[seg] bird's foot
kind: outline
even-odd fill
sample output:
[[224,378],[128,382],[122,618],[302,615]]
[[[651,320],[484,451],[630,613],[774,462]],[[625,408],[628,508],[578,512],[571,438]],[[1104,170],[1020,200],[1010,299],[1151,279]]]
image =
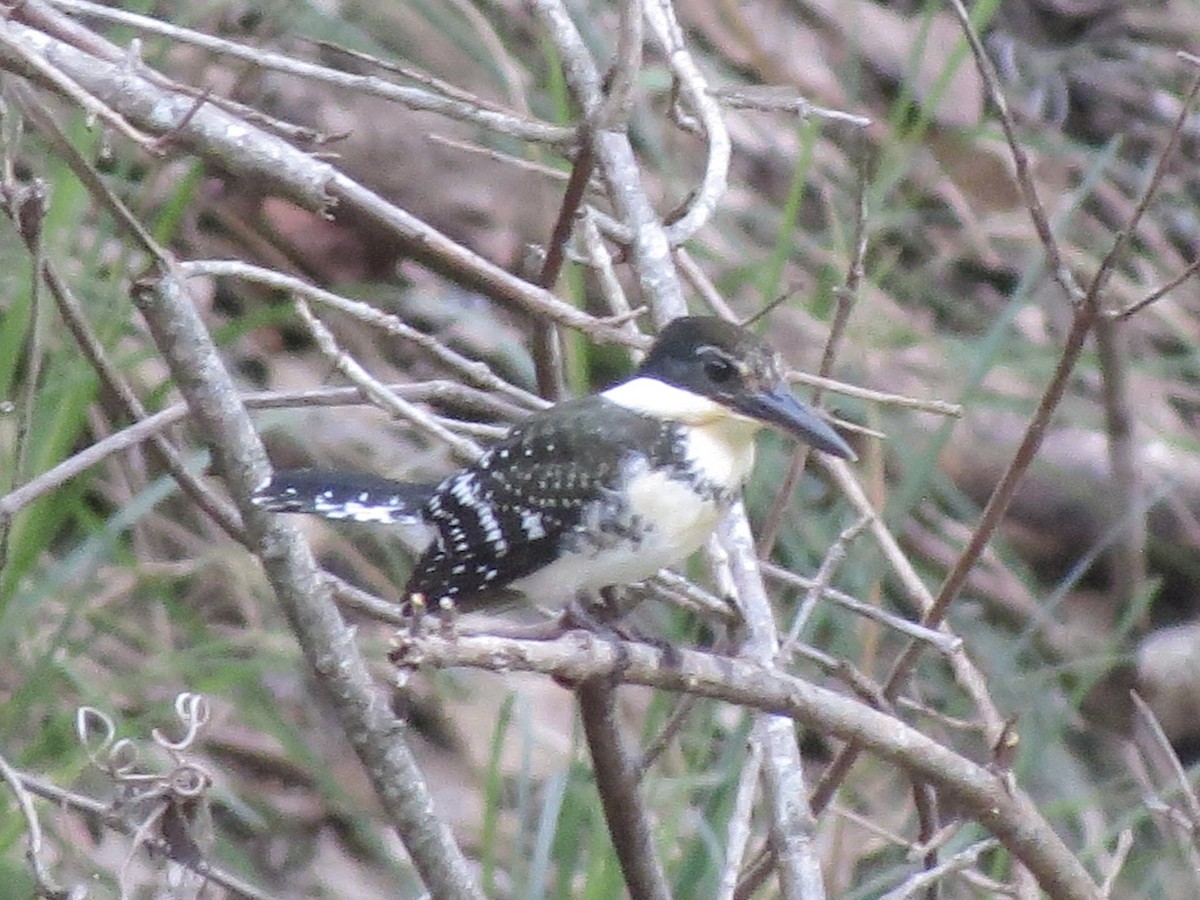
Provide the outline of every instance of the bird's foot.
[[586,630],[611,640],[621,640],[624,662],[621,671],[628,668],[628,652],[624,647],[624,643],[640,643],[660,650],[664,667],[676,668],[680,665],[682,658],[677,648],[668,640],[644,635],[629,623],[620,621],[621,608],[616,588],[607,587],[600,590],[600,602],[594,602],[593,598],[582,596],[566,608],[560,620],[560,625],[564,631],[574,628]]

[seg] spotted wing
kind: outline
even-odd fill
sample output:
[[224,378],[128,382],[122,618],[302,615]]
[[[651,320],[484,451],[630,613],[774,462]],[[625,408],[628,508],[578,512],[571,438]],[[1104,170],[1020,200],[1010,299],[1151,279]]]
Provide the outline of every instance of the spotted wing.
[[[407,587],[407,594],[421,593],[431,605],[446,596],[462,610],[487,601],[512,582],[534,572],[585,541],[616,535],[624,526],[624,506],[620,492],[623,466],[634,452],[675,453],[670,431],[663,423],[610,403],[591,398],[559,405],[519,426],[502,442],[492,447],[475,465],[443,481],[425,507],[425,520],[436,528],[435,540],[418,562]],[[573,586],[563,585],[568,598]]]

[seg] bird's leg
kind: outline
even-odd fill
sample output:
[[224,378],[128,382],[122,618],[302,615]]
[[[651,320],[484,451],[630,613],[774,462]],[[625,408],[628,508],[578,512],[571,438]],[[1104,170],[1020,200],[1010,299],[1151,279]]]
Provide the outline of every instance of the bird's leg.
[[601,593],[602,604],[594,603],[594,598],[584,591],[580,591],[564,611],[559,623],[564,631],[576,628],[587,631],[609,643],[613,647],[615,658],[614,667],[609,677],[614,685],[620,682],[622,674],[629,668],[631,661],[626,643],[630,638],[619,623],[613,621],[614,613],[619,615],[619,607],[614,601],[616,588],[602,588]]
[[408,621],[407,625],[409,633],[414,636],[419,636],[422,631],[427,611],[427,602],[424,593],[411,593],[402,607],[402,611]]
[[619,589],[615,586],[611,585],[600,588],[599,594],[600,603],[596,604],[598,617],[605,623],[612,623],[613,627],[620,631],[619,621],[623,614],[620,602],[621,598]]
[[603,635],[612,635],[616,633],[613,624],[613,618],[609,611],[596,602],[594,597],[582,589],[564,609],[559,621],[563,632],[575,629],[580,629]]
[[645,644],[660,650],[663,656],[663,664],[668,667],[677,667],[680,661],[680,657],[676,648],[670,641],[645,635],[641,633],[630,624],[618,621],[625,612],[631,610],[635,604],[622,610],[620,591],[616,586],[608,586],[600,589],[600,617],[602,622],[611,622],[611,629],[627,641]]
[[448,639],[452,639],[457,635],[458,611],[452,599],[444,596],[439,602],[438,626],[442,636]]

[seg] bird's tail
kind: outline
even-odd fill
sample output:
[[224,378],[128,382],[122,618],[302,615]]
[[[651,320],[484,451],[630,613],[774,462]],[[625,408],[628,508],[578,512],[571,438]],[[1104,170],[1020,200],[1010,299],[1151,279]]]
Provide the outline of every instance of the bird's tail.
[[271,511],[319,515],[326,518],[378,524],[417,524],[422,522],[422,508],[433,492],[435,485],[412,484],[359,473],[301,469],[275,471],[274,475],[256,489],[251,501],[257,506]]

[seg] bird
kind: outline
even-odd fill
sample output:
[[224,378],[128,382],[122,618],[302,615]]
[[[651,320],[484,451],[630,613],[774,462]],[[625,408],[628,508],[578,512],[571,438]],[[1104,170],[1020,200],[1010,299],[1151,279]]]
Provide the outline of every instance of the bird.
[[700,548],[738,497],[754,465],[756,436],[764,427],[775,429],[834,457],[855,460],[852,447],[811,408],[795,397],[785,382],[780,355],[763,339],[742,327],[713,316],[682,316],[667,323],[630,377],[598,393],[561,402],[526,418],[469,465],[433,484],[408,483],[366,474],[301,469],[277,471],[253,493],[252,503],[266,510],[380,524],[422,524],[432,529],[432,540],[413,566],[402,596],[402,607],[475,611],[524,599],[545,610],[561,609],[579,598],[646,580],[661,569],[678,564]]

